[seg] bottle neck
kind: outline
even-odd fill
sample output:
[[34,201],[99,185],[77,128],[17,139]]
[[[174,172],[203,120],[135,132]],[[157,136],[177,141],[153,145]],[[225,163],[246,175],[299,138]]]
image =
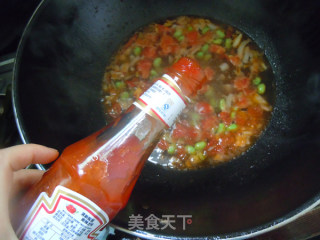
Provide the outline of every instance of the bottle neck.
[[187,100],[179,85],[179,75],[174,75],[165,74],[160,78],[145,92],[134,102],[134,105],[149,115],[159,120],[168,127],[172,126],[176,118],[187,105]]

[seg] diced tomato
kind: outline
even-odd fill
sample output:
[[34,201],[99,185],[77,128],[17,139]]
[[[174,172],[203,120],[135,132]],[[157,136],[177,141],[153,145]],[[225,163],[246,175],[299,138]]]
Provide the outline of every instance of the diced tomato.
[[163,150],[167,150],[170,144],[165,140],[163,139],[161,139],[158,144],[158,147]]
[[[190,78],[197,81],[201,81],[201,83],[204,79],[204,73],[198,62],[189,58],[183,57],[184,58],[180,58],[175,64],[173,64],[171,68],[176,71],[184,75],[185,77]],[[190,81],[190,83],[194,82],[195,81]]]
[[214,44],[210,46],[210,52],[218,54],[224,54],[226,50],[225,49],[225,48],[219,45]]
[[148,46],[150,47],[145,47],[142,52],[142,55],[147,58],[153,59],[156,58],[157,54],[157,48],[153,46]]
[[212,81],[215,75],[215,74],[214,70],[210,67],[206,67],[204,70],[205,75],[208,81]]
[[241,90],[247,89],[249,87],[250,83],[250,79],[247,77],[237,77],[234,81],[234,85],[236,89]]
[[139,82],[139,79],[135,77],[131,79],[126,81],[127,85],[132,88],[137,86]]
[[179,123],[178,122],[175,126],[175,127],[172,133],[172,137],[175,139],[177,139],[182,138],[186,136],[188,131],[188,127],[185,126]]
[[214,111],[212,107],[209,103],[205,102],[198,102],[195,106],[195,111],[199,113],[200,114],[209,114],[214,112],[212,111]]
[[225,148],[228,147],[229,147],[234,144],[235,140],[236,140],[234,134],[229,132],[230,133],[220,135],[219,138],[219,145]]
[[158,34],[154,33],[146,33],[144,36],[144,38],[148,40],[152,43],[158,42],[157,41],[159,37]]
[[235,66],[239,66],[241,62],[239,56],[235,56],[232,55],[228,56],[228,58],[232,65],[233,64]]
[[263,116],[263,111],[260,106],[256,105],[255,106],[251,106],[248,108],[248,112],[249,116],[254,118],[259,119]]
[[210,139],[210,140],[207,145],[206,149],[208,153],[209,156],[213,156],[218,153],[221,152],[223,152],[224,149],[223,148],[220,144],[219,146],[219,139],[218,139],[214,137],[215,138]]
[[178,45],[175,39],[172,37],[166,34],[165,34],[161,37],[160,42],[161,53],[164,55],[167,55],[171,53],[173,53],[178,50]]
[[230,125],[232,121],[230,114],[231,113],[225,112],[220,112],[219,115],[219,117],[223,122],[224,123],[227,125]]
[[187,33],[186,35],[187,43],[190,45],[188,46],[196,45],[198,43],[198,39],[199,35],[198,31],[191,31]]
[[161,34],[164,33],[168,33],[172,32],[172,29],[166,26],[159,24],[157,24],[156,27],[157,31]]
[[140,60],[137,64],[137,71],[140,73],[142,78],[148,78],[150,73],[150,71],[152,67],[152,63],[151,61],[147,59],[142,59],[144,60]]
[[197,137],[198,133],[197,129],[196,129],[193,127],[189,127],[184,125],[180,123],[177,123],[172,133],[172,138],[176,140],[180,138],[184,139],[185,141],[193,139]]
[[213,115],[208,117],[207,117],[201,121],[201,127],[202,129],[207,131],[211,131],[211,129],[218,126],[219,122],[219,120],[217,116]]
[[240,95],[236,102],[236,105],[241,108],[247,108],[249,105],[249,100],[247,96],[242,95],[241,97]]
[[249,117],[247,111],[238,111],[236,114],[236,116],[235,121],[237,125],[241,126],[245,126],[247,123]]
[[203,43],[207,42],[211,40],[213,36],[213,32],[211,31],[206,32],[204,35],[203,34],[200,38],[202,44]]

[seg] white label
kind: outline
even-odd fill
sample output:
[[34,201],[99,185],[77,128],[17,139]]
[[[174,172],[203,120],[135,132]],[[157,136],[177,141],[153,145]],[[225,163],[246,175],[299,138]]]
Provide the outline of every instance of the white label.
[[98,207],[95,203],[83,196],[71,190],[61,186],[57,186],[50,198],[46,193],[41,193],[31,209],[17,232],[20,240],[72,240],[77,239],[81,240],[88,239],[94,240],[101,234],[104,227],[109,221],[108,215]]
[[[186,106],[186,104],[183,98],[177,90],[163,79],[159,79],[145,92],[140,97],[134,104],[141,109],[147,112],[147,113],[151,111],[153,115],[157,115],[155,116],[163,122],[163,123],[169,127],[173,124],[176,118]],[[175,84],[171,77],[167,75],[164,75],[165,79],[171,80],[172,84]]]

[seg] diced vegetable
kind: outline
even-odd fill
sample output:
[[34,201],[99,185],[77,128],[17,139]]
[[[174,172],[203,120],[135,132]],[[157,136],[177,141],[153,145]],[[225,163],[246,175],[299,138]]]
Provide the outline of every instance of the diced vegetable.
[[185,37],[182,35],[177,38],[179,42],[183,41]]
[[133,52],[135,56],[139,56],[140,55],[142,51],[141,47],[138,46],[134,48],[133,51]]
[[181,35],[182,37],[183,32],[182,34],[182,30],[176,30],[174,34],[173,35],[174,37],[178,39]]
[[222,99],[220,99],[219,103],[219,107],[221,111],[225,111],[226,107],[226,101],[223,97]]
[[187,145],[186,148],[187,153],[190,154],[194,154],[196,152],[194,147],[189,145]]
[[255,77],[257,78],[254,78],[252,82],[253,82],[254,85],[259,85],[261,82],[261,78],[259,77]]
[[168,147],[167,152],[172,155],[173,154],[176,152],[176,146],[172,144]]
[[206,147],[207,143],[204,141],[200,141],[202,142],[197,142],[195,145],[195,149],[198,150],[202,150]]
[[237,124],[234,123],[230,125],[227,127],[227,130],[232,131],[234,131],[238,129],[238,128]]
[[225,47],[228,49],[230,49],[232,45],[232,39],[231,38],[227,38],[225,41]]
[[157,76],[157,74],[158,74],[156,70],[152,69],[150,72],[150,76],[153,77]]
[[120,96],[121,99],[128,99],[130,96],[128,92],[126,91],[124,92],[122,92]]
[[206,52],[208,51],[209,47],[209,45],[208,44],[204,44],[201,48],[201,51]]
[[223,123],[219,123],[217,133],[219,134],[224,132],[225,130],[225,124]]
[[232,114],[230,115],[231,119],[235,119],[236,117],[236,112],[234,111],[230,113]]
[[225,37],[225,33],[221,30],[217,30],[216,33],[219,38],[224,38]]
[[266,89],[266,88],[265,84],[262,83],[257,86],[257,90],[259,94],[264,94]]
[[204,27],[201,31],[202,34],[206,34],[210,29],[207,25],[206,27]]
[[122,89],[126,87],[125,83],[122,81],[117,81],[116,80],[115,85],[117,89]]
[[220,44],[218,45],[222,44],[223,40],[221,39],[214,39],[212,42],[215,44]]
[[153,62],[153,66],[157,68],[161,66],[162,60],[160,57],[156,57],[158,58],[155,58]]
[[198,51],[196,54],[196,56],[198,59],[202,59],[204,57],[204,53],[202,51]]

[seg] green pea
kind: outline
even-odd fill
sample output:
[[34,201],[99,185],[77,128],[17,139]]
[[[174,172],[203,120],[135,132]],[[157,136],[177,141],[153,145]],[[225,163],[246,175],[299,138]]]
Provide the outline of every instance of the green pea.
[[198,51],[196,54],[196,56],[198,59],[202,59],[204,57],[204,53],[202,51]]
[[160,57],[156,57],[158,58],[155,58],[153,62],[153,66],[157,68],[160,67],[161,63],[162,63],[162,59]]
[[224,123],[219,123],[219,124],[217,132],[219,134],[225,131],[225,127],[226,128]]
[[230,132],[231,131],[237,130],[238,127],[237,124],[233,123],[234,124],[230,124],[227,128]]
[[206,62],[207,61],[211,59],[212,57],[213,56],[209,53],[206,53],[203,58]]
[[178,37],[177,40],[181,42],[182,41],[184,40],[184,36],[182,35]]
[[197,142],[195,145],[195,149],[198,150],[202,150],[206,147],[207,143],[204,141],[200,141],[202,142]]
[[133,52],[135,56],[139,56],[140,55],[142,51],[141,47],[138,46],[134,48],[133,51]]
[[120,96],[121,99],[128,99],[130,96],[128,92],[126,91],[124,92],[122,92]]
[[225,37],[225,33],[221,30],[217,30],[216,33],[219,38],[224,38]]
[[264,94],[266,89],[266,88],[265,84],[262,83],[258,85],[257,88],[259,94]]
[[205,27],[201,30],[202,35],[203,34],[207,33],[207,32],[211,29],[207,26]]
[[194,154],[195,152],[195,148],[193,146],[187,145],[186,148],[187,153],[190,154]]
[[201,51],[206,52],[208,51],[209,47],[209,45],[208,44],[204,44],[201,48]]
[[116,81],[115,86],[117,87],[115,88],[121,89],[125,87],[125,83],[122,81]]
[[226,100],[224,99],[220,99],[219,106],[220,110],[223,111],[226,109]]
[[192,26],[188,26],[187,30],[190,31],[194,30],[193,29],[193,27]]
[[232,45],[232,39],[228,38],[225,40],[225,47],[228,49],[230,49]]
[[158,75],[156,74],[158,74],[156,70],[152,69],[150,72],[151,77],[154,77]]
[[182,31],[180,30],[176,30],[174,34],[172,35],[176,38],[180,38],[178,37],[182,36]]
[[252,80],[253,84],[255,85],[259,85],[261,82],[261,78],[257,76],[257,77]]
[[167,152],[172,155],[173,154],[174,154],[176,150],[176,146],[173,144],[172,144],[168,147]]
[[230,114],[231,118],[231,119],[235,119],[236,117],[236,112],[232,111],[234,112],[231,112],[231,116]]
[[212,41],[214,44],[218,44],[218,45],[222,44],[222,41],[224,40],[220,39],[215,39]]

